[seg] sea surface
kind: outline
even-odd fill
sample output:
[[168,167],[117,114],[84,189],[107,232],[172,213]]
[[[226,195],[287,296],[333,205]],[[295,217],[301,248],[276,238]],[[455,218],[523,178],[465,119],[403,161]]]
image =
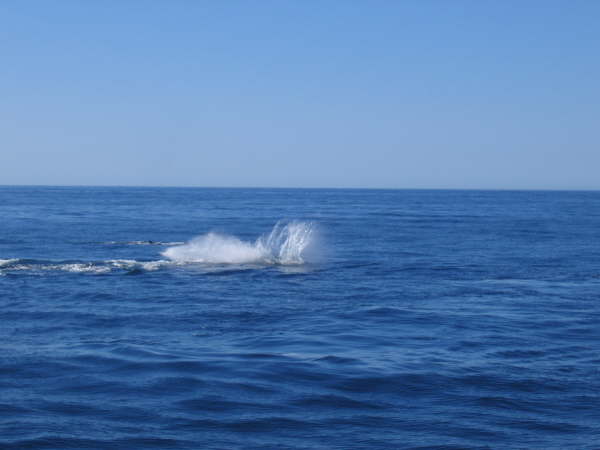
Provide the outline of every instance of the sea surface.
[[600,192],[569,192],[51,187],[0,187],[0,449],[25,449],[600,449]]

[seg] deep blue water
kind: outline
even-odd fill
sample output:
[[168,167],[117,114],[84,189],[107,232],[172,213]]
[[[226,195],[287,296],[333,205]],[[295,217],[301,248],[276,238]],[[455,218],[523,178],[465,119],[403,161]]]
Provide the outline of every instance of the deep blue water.
[[[600,449],[600,192],[528,192],[232,189],[0,187],[0,449],[62,449],[224,449],[555,448]],[[267,250],[254,242],[280,222],[282,232]],[[283,249],[294,225],[309,242]],[[199,236],[192,244],[179,245]]]

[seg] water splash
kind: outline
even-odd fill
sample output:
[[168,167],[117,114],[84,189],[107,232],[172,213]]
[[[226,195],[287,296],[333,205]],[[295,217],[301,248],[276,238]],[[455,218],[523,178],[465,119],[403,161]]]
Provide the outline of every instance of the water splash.
[[[116,259],[89,261],[83,260],[60,261],[12,258],[8,259],[0,259],[0,276],[25,272],[37,274],[62,272],[88,274],[101,274],[157,271],[164,268],[184,266],[190,263],[199,263],[212,266],[203,267],[210,273],[221,270],[218,265],[228,264],[249,265],[272,265],[285,266],[285,271],[307,270],[307,263],[317,262],[322,252],[322,246],[318,244],[317,227],[313,222],[278,222],[269,233],[259,237],[255,242],[244,241],[234,236],[215,233],[210,233],[197,237],[186,243],[175,243],[161,253],[166,259],[143,261],[131,259]],[[135,243],[146,241],[131,241]]]
[[292,221],[292,222],[278,222],[269,234],[261,236],[254,242],[243,241],[236,237],[211,232],[193,239],[186,244],[171,247],[162,252],[162,255],[173,261],[184,263],[233,264],[247,264],[251,263],[266,264],[296,265],[314,261],[317,254],[316,225],[311,222]]
[[306,262],[315,258],[317,249],[316,240],[316,226],[311,222],[294,222],[286,223],[278,222],[273,229],[268,235],[260,237],[255,245],[266,257],[269,262],[284,264],[301,264]]

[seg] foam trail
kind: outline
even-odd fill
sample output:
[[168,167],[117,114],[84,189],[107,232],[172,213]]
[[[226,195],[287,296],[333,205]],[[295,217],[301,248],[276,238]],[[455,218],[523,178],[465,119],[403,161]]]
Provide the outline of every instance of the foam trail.
[[12,259],[0,259],[0,267],[10,266],[11,265],[19,261],[19,259],[14,258]]
[[211,232],[193,239],[186,244],[171,247],[162,252],[163,256],[180,263],[239,264],[257,263],[262,264],[303,264],[309,261],[314,253],[314,249],[316,242],[316,226],[310,222],[298,222],[294,221],[286,223],[278,222],[269,234],[261,236],[254,242],[243,241],[236,237]]
[[80,273],[103,274],[119,271],[129,271],[138,269],[146,271],[154,271],[166,266],[175,265],[176,263],[172,261],[160,260],[153,261],[119,260],[93,261],[89,262],[81,261],[57,261],[55,262],[47,261],[16,259],[0,259],[0,275],[4,275],[8,272],[27,272],[31,271],[39,273],[42,272],[61,272]]

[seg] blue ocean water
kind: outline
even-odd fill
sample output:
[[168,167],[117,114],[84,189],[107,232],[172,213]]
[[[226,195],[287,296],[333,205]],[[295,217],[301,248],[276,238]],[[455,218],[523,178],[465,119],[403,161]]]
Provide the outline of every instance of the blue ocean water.
[[600,192],[542,192],[46,187],[0,187],[0,449],[219,449],[562,448],[600,449]]

